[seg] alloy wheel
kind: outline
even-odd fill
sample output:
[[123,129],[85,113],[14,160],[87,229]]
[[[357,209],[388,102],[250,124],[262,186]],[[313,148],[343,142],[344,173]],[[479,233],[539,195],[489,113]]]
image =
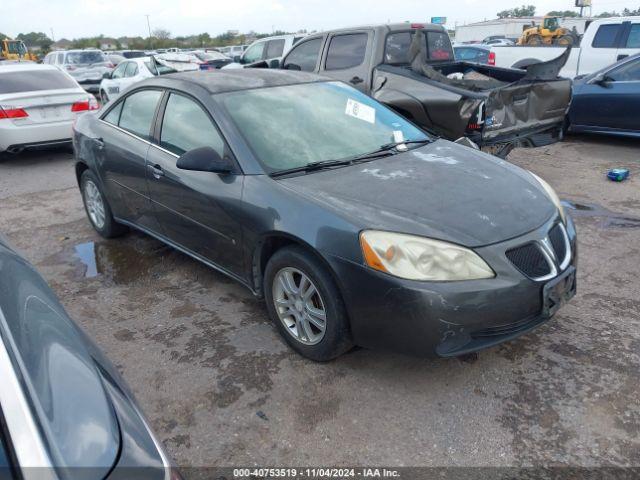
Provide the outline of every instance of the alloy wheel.
[[88,214],[92,222],[97,229],[101,229],[104,228],[106,219],[105,206],[102,196],[98,188],[92,180],[86,180],[84,188],[84,199]]
[[291,266],[278,271],[274,278],[272,292],[274,305],[279,318],[289,334],[299,342],[306,345],[315,345],[323,339],[326,331],[326,308],[319,291],[309,277],[301,271]]

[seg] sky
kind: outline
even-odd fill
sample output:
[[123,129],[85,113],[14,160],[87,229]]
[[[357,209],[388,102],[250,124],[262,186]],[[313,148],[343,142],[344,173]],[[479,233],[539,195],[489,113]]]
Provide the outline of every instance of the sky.
[[[13,36],[33,31],[41,31],[50,36],[53,29],[54,39],[104,35],[110,37],[148,35],[147,18],[148,13],[152,30],[160,27],[169,30],[173,36],[196,34],[206,32],[213,36],[230,30],[268,32],[276,30],[295,31],[302,29],[321,30],[362,24],[404,21],[426,21],[432,16],[446,16],[449,29],[459,24],[495,18],[496,12],[522,4],[536,4],[538,16],[553,10],[574,9],[572,0],[526,0],[522,1],[504,0],[449,0],[445,1],[405,0],[198,0],[0,0],[0,32]],[[640,7],[640,0],[593,0],[593,14],[605,11],[620,11],[624,8],[636,9]]]

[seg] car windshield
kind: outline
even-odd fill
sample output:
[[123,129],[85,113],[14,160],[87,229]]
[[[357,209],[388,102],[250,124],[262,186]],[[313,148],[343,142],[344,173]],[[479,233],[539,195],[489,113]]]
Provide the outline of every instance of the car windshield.
[[138,58],[142,57],[147,56],[145,52],[143,51],[125,51],[121,54],[126,58],[129,59],[134,58]]
[[348,85],[336,82],[319,82],[314,83],[264,88],[218,94],[225,109],[255,154],[269,173],[302,167],[312,163],[344,159],[370,153],[389,143],[406,140],[428,141],[429,137],[415,126],[381,104]]
[[84,51],[82,52],[71,52],[67,53],[66,59],[66,63],[75,65],[86,64],[92,64],[96,63],[105,62],[105,57],[103,53],[98,51]]

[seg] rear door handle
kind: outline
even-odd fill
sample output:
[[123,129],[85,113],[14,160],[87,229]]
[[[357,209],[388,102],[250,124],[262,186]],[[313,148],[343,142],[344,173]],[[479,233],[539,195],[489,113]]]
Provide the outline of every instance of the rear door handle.
[[357,76],[355,76],[349,80],[350,83],[354,85],[356,85],[362,83],[364,80],[361,78]]
[[157,165],[148,165],[148,167],[151,171],[153,175],[156,179],[158,179],[163,176],[164,176],[164,172],[160,165],[155,164]]
[[621,54],[617,56],[617,61],[622,60],[624,58],[628,57],[628,54]]

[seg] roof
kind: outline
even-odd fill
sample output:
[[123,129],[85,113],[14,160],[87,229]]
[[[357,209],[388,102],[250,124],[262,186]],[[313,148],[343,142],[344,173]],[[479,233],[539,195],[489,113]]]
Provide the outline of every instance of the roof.
[[249,68],[247,69],[238,69],[218,70],[214,72],[202,71],[185,72],[163,75],[160,79],[175,80],[197,84],[212,93],[220,93],[258,88],[270,87],[327,81],[332,79],[315,74],[305,72],[271,69]]
[[2,65],[3,62],[0,62],[0,73],[4,73],[20,71],[36,71],[51,70],[60,71],[58,68],[52,65],[45,64],[41,64],[26,62],[22,63],[13,63],[5,65]]

